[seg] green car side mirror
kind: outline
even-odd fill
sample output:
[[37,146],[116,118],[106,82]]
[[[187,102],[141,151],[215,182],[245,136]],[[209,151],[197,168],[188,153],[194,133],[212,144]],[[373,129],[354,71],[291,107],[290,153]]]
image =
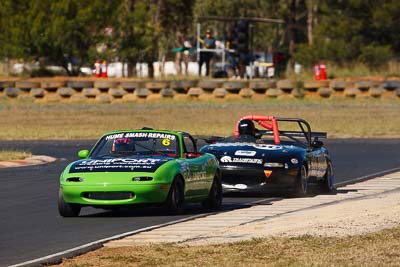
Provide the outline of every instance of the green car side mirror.
[[80,150],[78,153],[78,157],[81,159],[87,159],[89,155],[89,150]]

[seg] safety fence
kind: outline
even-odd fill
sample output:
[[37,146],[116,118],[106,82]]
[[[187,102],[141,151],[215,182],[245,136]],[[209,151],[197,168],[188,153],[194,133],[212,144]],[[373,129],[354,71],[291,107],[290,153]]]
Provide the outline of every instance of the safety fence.
[[400,80],[383,80],[379,81],[369,80],[347,81],[343,80],[294,82],[290,80],[255,80],[247,81],[208,79],[201,80],[147,81],[120,79],[109,80],[105,79],[63,79],[57,78],[53,79],[47,78],[40,80],[0,80],[0,99],[10,99],[31,100],[35,102],[53,102],[68,101],[72,102],[93,101],[103,103],[109,103],[119,101],[137,101],[166,98],[175,99],[223,99],[236,98],[259,99],[294,97],[299,98],[352,98],[356,99],[367,98],[391,98],[400,99]]

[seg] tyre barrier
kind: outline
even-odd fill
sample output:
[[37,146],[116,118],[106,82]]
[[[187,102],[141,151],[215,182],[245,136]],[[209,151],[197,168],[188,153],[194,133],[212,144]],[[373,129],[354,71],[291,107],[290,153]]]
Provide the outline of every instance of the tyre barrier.
[[102,104],[111,103],[113,101],[113,97],[111,95],[105,94],[100,94],[95,97],[95,101],[99,103],[104,103]]
[[257,95],[264,95],[269,88],[274,88],[277,86],[277,82],[275,80],[261,81],[253,80],[249,82],[249,88],[252,89],[254,94]]
[[58,87],[57,94],[62,98],[70,98],[73,94],[74,96],[74,90],[70,87],[60,87],[59,89]]
[[337,96],[344,96],[344,92],[347,87],[348,87],[348,83],[346,81],[338,80],[333,80],[335,81],[331,81],[329,87],[332,91],[332,95],[336,97]]
[[332,89],[330,88],[320,88],[318,91],[319,96],[323,98],[329,98],[332,94]]
[[118,83],[114,81],[105,81],[101,80],[103,81],[95,81],[93,85],[94,88],[96,88],[101,91],[106,91],[110,88],[112,88],[117,87]]
[[223,82],[222,80],[200,80],[197,86],[203,89],[204,91],[204,93],[208,93],[209,94],[213,93],[214,89],[223,87],[222,86]]
[[132,81],[121,81],[119,85],[119,87],[123,89],[128,93],[132,93],[137,89],[142,88],[146,87],[145,86],[144,82]]
[[140,88],[136,89],[134,94],[137,98],[141,99],[145,99],[152,93],[146,88]]
[[127,93],[124,89],[120,88],[110,88],[108,92],[114,99],[122,99],[124,95],[128,94]]
[[224,88],[217,88],[212,92],[214,93],[212,93],[215,98],[221,98],[219,99],[225,98],[225,97],[228,93],[226,89]]
[[163,88],[160,92],[161,96],[164,98],[173,98],[175,94],[174,90],[171,88]]
[[19,88],[21,90],[29,92],[32,88],[38,88],[40,87],[40,83],[38,82],[28,81],[24,80],[20,80],[15,82],[15,87]]
[[379,98],[383,95],[384,91],[385,90],[379,87],[373,87],[371,88],[370,88],[369,92],[369,96],[371,96],[373,98]]
[[87,98],[82,94],[74,94],[76,95],[72,95],[70,99],[71,102],[83,102],[87,101]]
[[243,88],[241,89],[240,90],[239,94],[242,98],[251,99],[254,93],[252,89],[248,88]]
[[317,97],[318,97],[318,93],[321,85],[320,84],[318,81],[305,81],[303,85],[303,89],[304,97],[310,98]]
[[295,88],[297,89],[293,89],[291,93],[291,97],[292,96],[296,98],[303,98],[304,96],[304,92],[303,94],[302,90]]
[[94,82],[92,81],[85,81],[75,80],[77,81],[72,80],[67,82],[67,86],[78,92],[81,92],[83,88],[93,88],[94,86]]
[[[295,83],[290,80],[279,80],[276,85],[277,88],[280,89],[281,93],[286,94],[291,94],[293,90],[294,88],[295,90]],[[267,92],[268,94],[268,91]]]
[[96,88],[83,88],[82,91],[82,96],[83,94],[86,98],[91,99],[97,98],[95,97],[100,94],[100,90]]
[[17,98],[20,93],[20,89],[19,88],[11,87],[7,87],[9,88],[4,88],[4,93],[7,97],[12,98]]
[[327,80],[322,80],[318,81],[318,83],[320,88],[324,88],[329,87],[330,82]]
[[357,87],[359,91],[363,93],[368,92],[369,89],[373,86],[373,82],[368,80],[360,80],[362,81],[358,81],[355,83],[356,89]]
[[283,94],[283,90],[281,89],[275,88],[271,88],[266,91],[266,96],[269,98],[276,98],[282,95]]
[[399,97],[400,97],[400,88],[396,89],[396,96]]
[[133,102],[137,100],[139,98],[134,94],[127,94],[123,96],[122,99],[123,102]]
[[344,91],[344,93],[345,97],[350,98],[355,98],[357,96],[359,91],[357,90],[359,89],[352,87],[354,88],[346,88]]
[[42,99],[44,97],[45,93],[43,88],[32,88],[30,91],[31,96],[35,98],[36,99]]
[[203,89],[199,87],[192,87],[194,88],[190,88],[188,92],[188,96],[192,98],[197,98],[204,93],[204,89]]
[[390,91],[394,91],[399,88],[400,88],[400,80],[396,80],[392,81],[388,80],[390,81],[383,81],[381,85],[381,87],[385,90]]
[[59,81],[45,80],[40,82],[40,87],[44,89],[45,91],[50,92],[56,92],[58,88],[66,86],[66,82],[64,81]]
[[319,82],[313,81],[306,81],[304,84],[304,91],[308,93],[316,93],[320,87],[320,86]]
[[0,91],[1,91],[5,90],[3,89],[6,88],[10,87],[10,88],[15,86],[15,82],[13,81],[0,81]]
[[175,80],[170,82],[170,88],[178,94],[186,94],[189,90],[190,88],[195,87],[196,87],[197,83],[197,81],[193,80]]
[[44,98],[43,99],[44,102],[54,103],[62,101],[61,100],[61,96],[57,94],[53,93],[49,94],[45,94]]
[[234,94],[239,94],[239,93],[242,88],[246,88],[248,87],[248,83],[244,81],[226,81],[228,82],[223,82],[223,86],[222,87],[226,89],[227,92]]
[[32,80],[0,80],[0,95],[2,99],[47,102],[72,101],[70,102],[95,101],[101,103],[109,103],[115,101],[136,101],[162,99],[173,99],[177,100],[194,99],[206,100],[213,99],[259,99],[294,97],[299,98],[320,98],[324,99],[337,98],[371,98],[376,99],[387,98],[400,99],[400,80],[383,80],[379,82],[371,80],[361,80],[351,81],[341,80],[296,82],[288,79],[282,80],[253,80],[249,81],[237,80],[209,79],[200,80],[142,81],[121,79],[109,80],[84,80],[80,78],[73,80],[64,80],[47,78],[42,80],[37,78]]

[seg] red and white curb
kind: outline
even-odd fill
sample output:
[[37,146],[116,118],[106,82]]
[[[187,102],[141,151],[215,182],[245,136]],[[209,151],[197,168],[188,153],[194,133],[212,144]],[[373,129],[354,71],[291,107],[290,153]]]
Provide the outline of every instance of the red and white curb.
[[30,157],[22,160],[14,160],[0,161],[0,168],[20,167],[25,166],[37,165],[49,163],[53,162],[57,160],[56,158],[44,155],[34,155]]

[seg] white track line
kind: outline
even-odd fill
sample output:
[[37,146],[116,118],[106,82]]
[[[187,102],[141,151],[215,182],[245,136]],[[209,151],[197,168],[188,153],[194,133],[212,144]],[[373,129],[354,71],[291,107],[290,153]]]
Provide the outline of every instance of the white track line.
[[49,261],[58,261],[64,256],[74,252],[83,252],[83,253],[88,251],[93,250],[93,247],[99,247],[103,244],[110,241],[120,239],[127,236],[151,230],[178,223],[187,221],[204,216],[210,215],[208,213],[206,214],[196,215],[181,219],[165,223],[143,228],[133,231],[127,232],[102,239],[98,240],[76,247],[66,250],[52,254],[39,258],[9,266],[9,267],[30,266],[36,266],[40,264],[45,263]]

